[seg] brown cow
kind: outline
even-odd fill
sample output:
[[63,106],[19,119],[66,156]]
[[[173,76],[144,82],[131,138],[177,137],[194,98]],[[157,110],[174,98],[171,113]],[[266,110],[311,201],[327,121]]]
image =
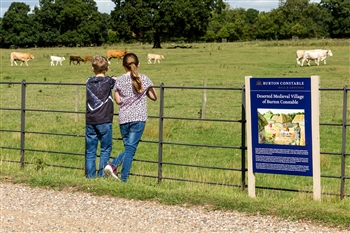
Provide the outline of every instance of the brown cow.
[[87,61],[88,61],[92,62],[92,58],[94,57],[90,56],[85,56],[84,59],[84,63],[85,65]]
[[12,67],[14,62],[17,67],[17,65],[16,61],[22,61],[21,65],[20,65],[21,67],[23,63],[26,63],[27,67],[28,65],[27,61],[31,60],[29,59],[34,59],[34,55],[28,53],[16,52],[12,52],[11,55],[11,60],[10,58],[11,64]]
[[[79,56],[70,56],[70,66],[72,61],[74,65],[78,64],[80,65],[80,61],[84,61],[84,59],[83,59]],[[75,60],[77,63],[75,64]]]
[[129,53],[129,51],[125,49],[126,50],[107,50],[107,58],[110,64],[110,60],[113,58],[117,58],[117,62],[118,64],[120,59],[121,60],[124,56],[125,54]]

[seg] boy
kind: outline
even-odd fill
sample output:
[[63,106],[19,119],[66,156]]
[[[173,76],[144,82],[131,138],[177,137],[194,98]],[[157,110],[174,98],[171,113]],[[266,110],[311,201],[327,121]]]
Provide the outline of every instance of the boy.
[[104,174],[103,170],[109,160],[112,149],[112,125],[114,110],[114,106],[111,89],[113,89],[115,82],[114,77],[105,76],[105,74],[108,70],[108,62],[105,57],[98,55],[93,57],[92,62],[92,70],[95,74],[95,76],[88,78],[86,82],[87,97],[86,108],[86,127],[85,171],[86,178],[96,178],[96,154],[98,142],[100,140],[100,160],[98,172],[98,176],[102,177]]

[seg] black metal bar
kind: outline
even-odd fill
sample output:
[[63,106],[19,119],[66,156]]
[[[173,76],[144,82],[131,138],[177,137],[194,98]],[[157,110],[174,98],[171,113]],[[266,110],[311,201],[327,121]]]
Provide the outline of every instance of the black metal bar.
[[21,169],[24,169],[25,153],[25,148],[24,150],[25,144],[25,110],[26,92],[26,81],[24,80],[22,80],[21,93],[21,126],[20,145],[20,152],[21,158],[20,156]]
[[[65,85],[72,86],[76,85],[81,86],[86,86],[86,84],[84,83],[71,83],[55,82],[26,82],[27,85],[56,85],[54,86],[59,85]],[[23,84],[20,82],[0,82],[0,84]]]
[[171,142],[167,142],[163,141],[162,144],[165,145],[163,144],[173,145],[190,146],[204,147],[213,148],[218,148],[235,149],[241,149],[241,146],[220,146],[216,145],[200,144],[195,144],[183,143]]
[[[176,166],[191,167],[199,168],[212,169],[220,170],[233,171],[241,171],[241,169],[239,168],[228,168],[220,167],[208,166],[204,166],[192,164],[175,163],[173,162],[162,162],[162,165],[172,165]],[[158,161],[145,160],[139,159],[134,159],[135,162],[141,162],[154,163],[158,163]],[[244,171],[247,171],[247,169],[244,169]]]
[[[87,127],[86,118],[86,114],[85,117],[85,133],[84,148],[84,176],[87,177],[87,165],[86,167],[87,161],[86,162],[87,147],[86,132],[86,125]],[[87,88],[86,91],[87,93]],[[86,95],[87,97],[87,94]],[[112,139],[113,141],[113,138]]]
[[160,98],[159,120],[159,136],[158,149],[158,183],[159,185],[162,181],[162,163],[163,145],[163,124],[164,118],[163,120],[164,110],[164,85],[165,84],[161,83],[160,88]]
[[22,109],[20,108],[0,108],[0,110],[14,110],[19,111]]
[[[60,154],[75,155],[82,156],[85,154],[71,152],[55,151],[45,150],[41,150],[29,148],[23,148],[23,150],[27,151],[38,152],[49,153],[56,154]],[[3,149],[14,150],[18,150],[22,151],[22,148],[9,147],[1,146],[0,148]]]
[[85,112],[70,111],[60,110],[50,110],[34,109],[26,109],[27,113],[29,111],[38,112],[42,112],[57,113],[68,113],[81,114],[85,114]]
[[62,136],[66,136],[81,137],[85,137],[85,135],[73,134],[65,134],[61,133],[47,132],[43,132],[29,131],[25,131],[25,133],[30,134],[40,134],[49,135]]
[[343,124],[341,123],[320,123],[320,125],[331,126],[343,126]]
[[241,127],[241,147],[242,145],[241,152],[241,190],[243,191],[245,188],[246,184],[245,179],[246,181],[246,165],[245,160],[246,162],[246,155],[245,157],[246,152],[246,148],[245,150],[246,144],[245,145],[246,139],[246,116],[245,112],[246,108],[245,89],[244,85],[242,88],[242,95],[241,114],[241,120],[242,118]]
[[342,88],[319,88],[320,91],[324,90],[325,91],[341,91],[344,89]]
[[242,88],[232,87],[212,87],[204,86],[206,87],[202,86],[185,86],[187,87],[181,86],[167,86],[163,85],[162,88],[177,89],[190,89],[201,90],[205,89],[212,90],[235,90],[240,91],[241,89]]
[[22,82],[0,82],[0,84],[14,85],[15,84],[22,84]]
[[[167,116],[163,116],[163,119],[180,120],[186,120],[203,121],[207,121],[224,122],[226,123],[231,122],[236,122],[240,123],[241,121],[242,120],[237,120],[221,119],[212,119],[208,118],[204,119],[198,118],[187,118],[179,117]],[[154,117],[157,118],[159,117]]]
[[79,156],[83,156],[86,154],[78,153],[71,152],[57,151],[45,150],[41,150],[29,148],[23,148],[27,151],[38,152],[48,153],[57,154],[75,155]]
[[348,95],[347,90],[347,86],[344,86],[343,101],[343,118],[342,137],[342,152],[341,150],[342,155],[341,164],[341,177],[340,192],[341,200],[345,199],[344,198],[345,192],[345,162],[346,144],[346,132],[347,114],[347,97]]

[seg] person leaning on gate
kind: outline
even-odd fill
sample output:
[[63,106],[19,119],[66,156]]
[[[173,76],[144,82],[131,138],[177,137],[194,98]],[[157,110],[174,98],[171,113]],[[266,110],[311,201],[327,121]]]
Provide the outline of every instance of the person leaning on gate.
[[86,126],[85,139],[86,139],[85,146],[85,174],[86,178],[96,178],[96,154],[98,143],[100,141],[100,157],[99,166],[97,174],[100,178],[105,175],[103,170],[109,160],[112,149],[112,126],[114,110],[114,105],[112,95],[112,90],[115,84],[115,77],[104,76],[108,69],[108,61],[104,56],[97,55],[92,58],[92,71],[96,74],[93,76],[88,78],[86,82]]
[[119,124],[124,146],[124,151],[119,154],[113,161],[106,166],[104,170],[107,175],[119,180],[117,169],[122,163],[121,175],[120,180],[124,182],[128,181],[129,174],[137,147],[142,136],[148,116],[147,109],[147,97],[154,101],[157,101],[157,94],[150,79],[145,74],[141,74],[137,71],[140,64],[137,56],[132,53],[126,53],[123,58],[123,66],[126,73],[117,78],[114,88],[114,97],[117,104],[120,105],[119,112]]

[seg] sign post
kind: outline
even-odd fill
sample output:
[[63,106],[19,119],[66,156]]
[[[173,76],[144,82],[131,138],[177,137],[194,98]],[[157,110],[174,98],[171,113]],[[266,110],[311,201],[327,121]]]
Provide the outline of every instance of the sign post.
[[302,176],[313,176],[313,188],[314,200],[321,200],[320,175],[319,110],[319,76],[314,76],[303,78],[258,78],[247,76],[245,78],[246,100],[248,145],[248,192],[250,197],[255,197],[255,173],[261,173],[278,174]]

